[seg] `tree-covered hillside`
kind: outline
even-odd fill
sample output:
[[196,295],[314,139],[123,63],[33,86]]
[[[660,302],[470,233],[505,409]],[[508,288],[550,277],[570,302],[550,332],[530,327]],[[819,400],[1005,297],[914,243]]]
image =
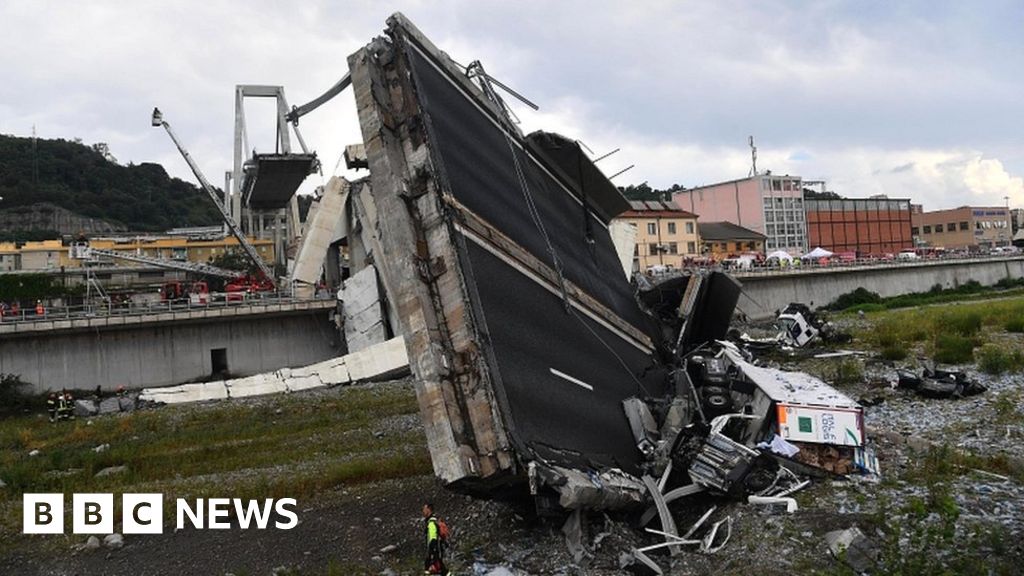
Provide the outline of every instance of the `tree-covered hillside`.
[[0,210],[48,202],[81,215],[99,218],[123,225],[133,230],[156,231],[182,226],[212,225],[220,222],[217,211],[207,196],[196,186],[176,178],[171,178],[159,164],[119,165],[104,144],[89,146],[74,141],[37,139],[34,147],[32,139],[0,134]]

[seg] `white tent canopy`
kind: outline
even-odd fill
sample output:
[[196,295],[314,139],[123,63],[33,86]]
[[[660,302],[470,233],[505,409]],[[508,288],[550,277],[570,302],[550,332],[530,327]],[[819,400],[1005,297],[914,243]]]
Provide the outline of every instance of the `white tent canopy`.
[[782,250],[778,250],[767,255],[766,259],[770,260],[773,259],[777,259],[781,262],[790,262],[794,259],[790,254]]
[[815,249],[802,256],[801,259],[806,260],[815,260],[829,257],[833,256],[833,252],[831,252],[820,247],[816,247]]

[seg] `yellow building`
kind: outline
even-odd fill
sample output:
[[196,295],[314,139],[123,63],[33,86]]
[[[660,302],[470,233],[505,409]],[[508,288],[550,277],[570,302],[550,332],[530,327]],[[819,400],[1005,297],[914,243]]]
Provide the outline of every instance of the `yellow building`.
[[[137,236],[120,238],[99,238],[89,240],[90,246],[94,248],[162,259],[206,263],[230,250],[239,250],[237,239],[231,237],[211,239],[182,236]],[[83,267],[87,261],[70,258],[69,249],[59,239],[39,242],[0,243],[0,272],[20,270],[47,270]],[[275,257],[273,241],[268,239],[260,240],[250,239],[258,254],[268,263],[273,264]],[[102,263],[117,266],[139,266],[139,264],[120,259],[100,259]]]
[[59,269],[66,257],[66,251],[60,240],[47,240],[45,241],[19,242],[6,242],[0,243],[0,272],[20,270],[44,270]]
[[670,268],[681,268],[685,258],[699,256],[700,238],[696,215],[680,208],[675,203],[660,201],[631,201],[631,210],[620,215],[617,219],[628,222],[636,228],[636,247],[634,253],[634,263],[640,271],[646,272],[655,266],[664,266]]

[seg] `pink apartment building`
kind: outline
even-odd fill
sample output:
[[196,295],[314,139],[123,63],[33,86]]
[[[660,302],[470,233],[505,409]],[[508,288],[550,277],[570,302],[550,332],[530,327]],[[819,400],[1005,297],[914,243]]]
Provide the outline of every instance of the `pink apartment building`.
[[698,215],[701,221],[723,221],[732,223],[765,235],[765,252],[784,250],[796,256],[808,251],[807,229],[804,208],[802,177],[767,173],[746,178],[699,187],[676,193],[672,198],[681,208]]

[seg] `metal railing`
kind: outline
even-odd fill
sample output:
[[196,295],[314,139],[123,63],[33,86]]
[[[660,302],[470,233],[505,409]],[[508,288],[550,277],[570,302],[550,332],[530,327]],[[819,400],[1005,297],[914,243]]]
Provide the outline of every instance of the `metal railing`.
[[300,298],[274,293],[262,293],[254,295],[242,293],[227,293],[223,294],[212,294],[203,301],[194,302],[189,300],[148,302],[144,303],[120,302],[107,302],[68,306],[43,307],[41,315],[35,307],[24,308],[14,312],[7,308],[0,317],[0,325],[47,322],[82,319],[139,316],[150,316],[155,314],[247,308],[252,309],[291,304],[314,303],[333,301],[335,297],[330,294],[316,296],[312,298]]
[[1024,254],[1018,253],[1008,254],[988,254],[924,257],[908,259],[895,258],[891,259],[867,258],[852,260],[831,260],[826,263],[810,262],[802,262],[798,265],[753,265],[749,267],[722,267],[719,263],[712,266],[690,266],[682,269],[705,268],[722,269],[738,277],[746,277],[770,275],[789,275],[811,273],[826,273],[832,271],[882,269],[975,263],[983,261],[1017,260],[1024,259]]

